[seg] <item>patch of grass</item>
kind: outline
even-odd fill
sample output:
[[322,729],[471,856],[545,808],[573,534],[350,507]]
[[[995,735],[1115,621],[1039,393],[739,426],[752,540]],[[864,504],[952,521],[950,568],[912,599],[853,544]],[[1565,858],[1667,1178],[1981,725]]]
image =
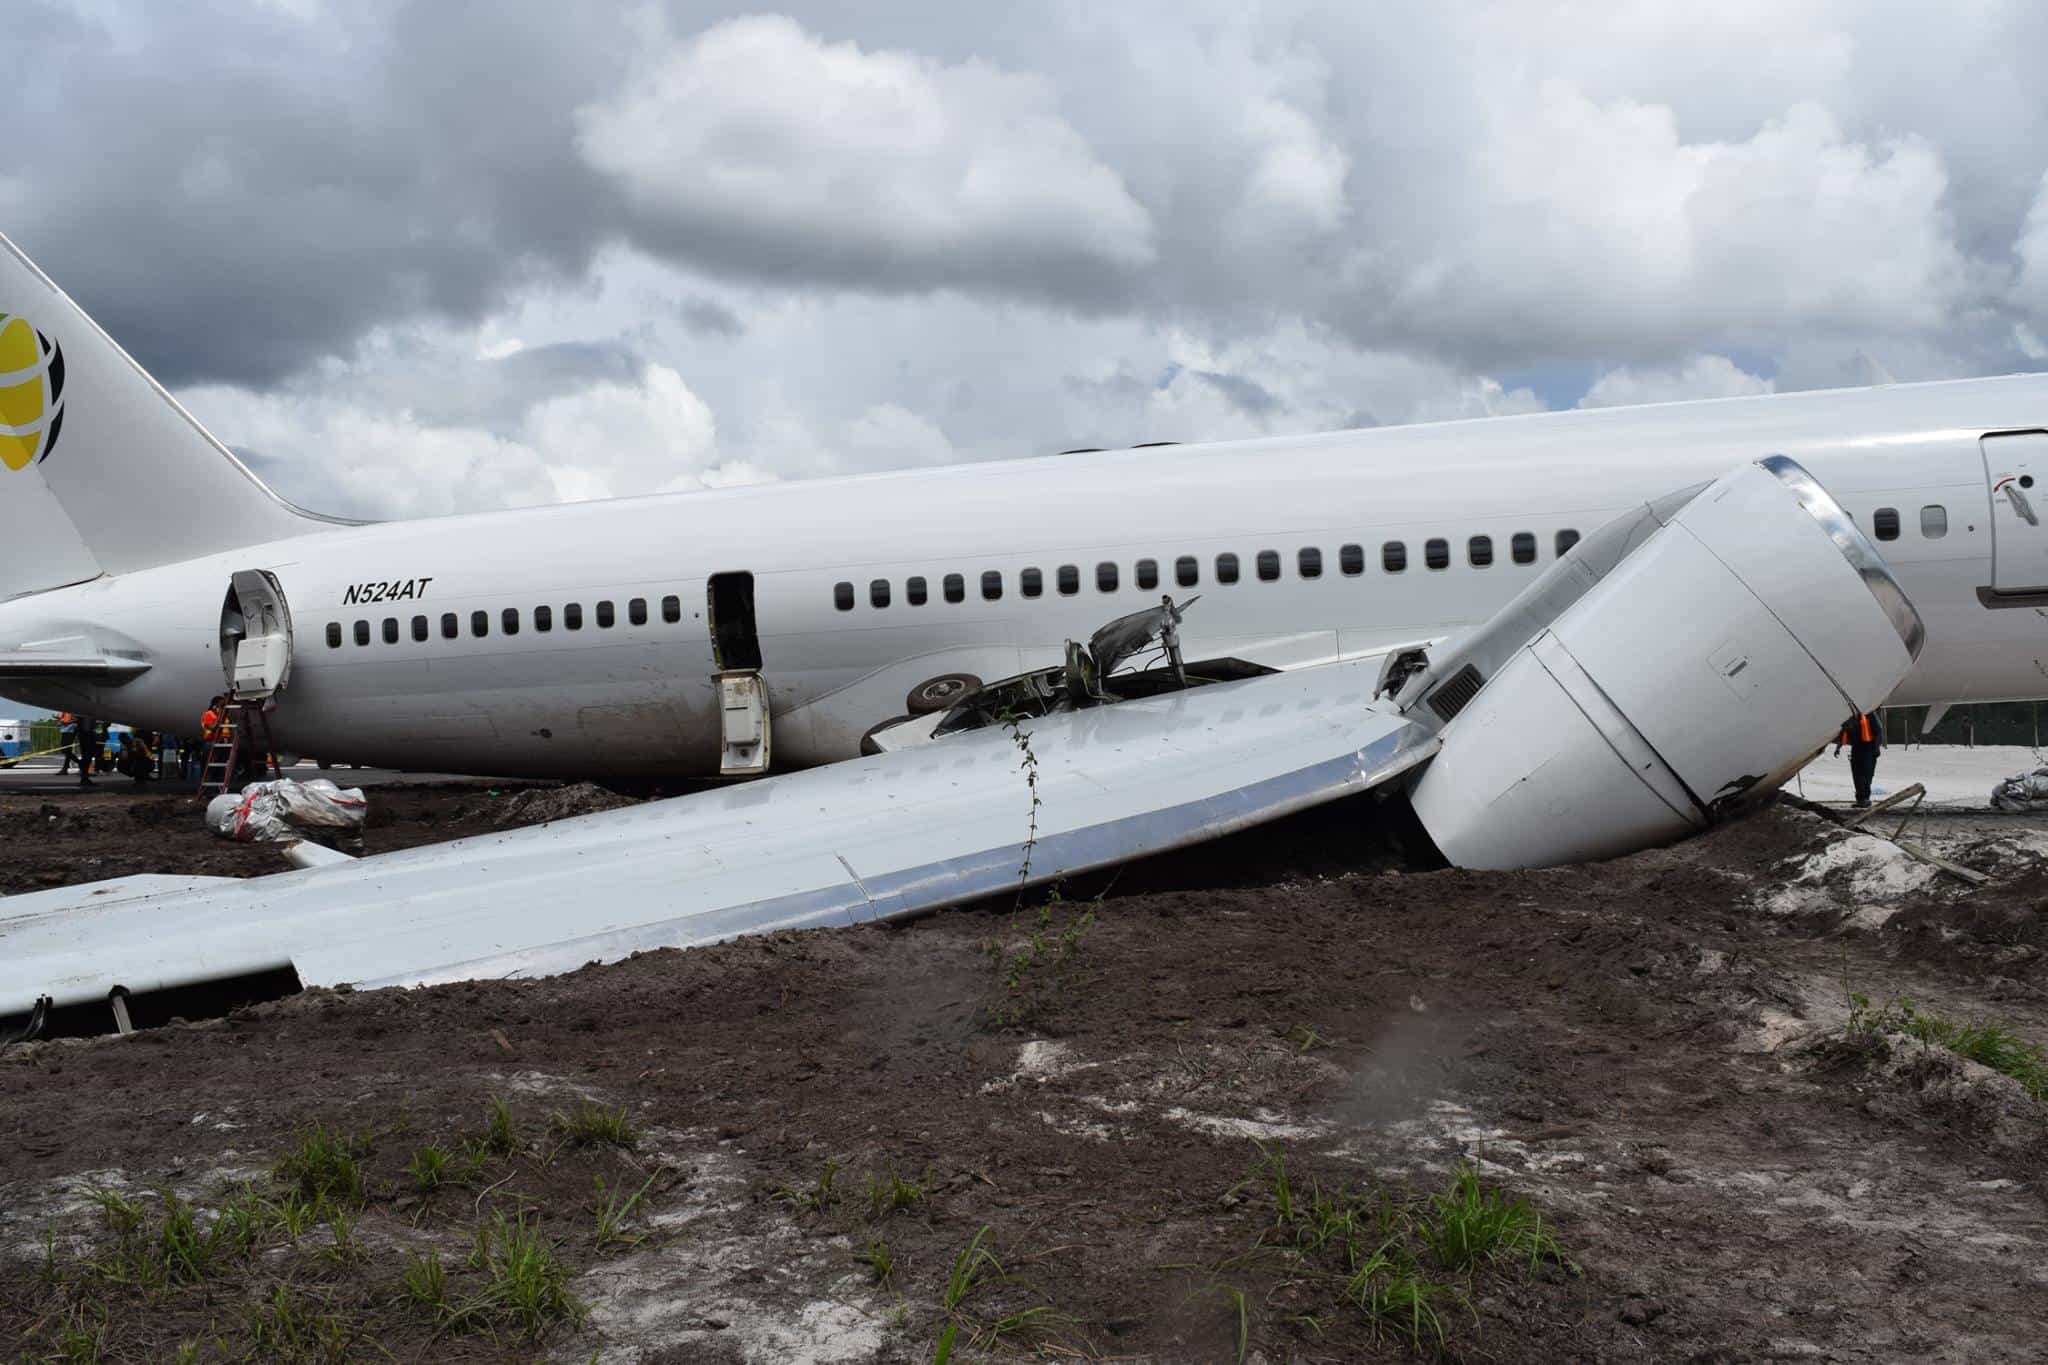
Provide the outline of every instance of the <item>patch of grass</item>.
[[301,1133],[293,1147],[276,1164],[273,1171],[279,1181],[296,1188],[303,1197],[321,1203],[342,1203],[359,1206],[365,1200],[365,1179],[361,1159],[369,1154],[370,1144],[365,1135],[347,1134],[317,1124]]
[[1898,998],[1874,1007],[1868,995],[1852,991],[1846,1034],[1852,1042],[1868,1045],[1896,1032],[1931,1046],[1937,1046],[2015,1079],[2035,1101],[2048,1101],[2048,1051],[1998,1022],[1961,1023],[1917,1008],[1910,999]]
[[790,1204],[800,1213],[821,1213],[829,1207],[835,1198],[836,1178],[843,1165],[837,1159],[827,1159],[819,1176],[812,1186],[806,1189],[787,1184],[778,1186],[770,1193],[773,1199]]
[[437,1321],[444,1321],[452,1315],[453,1309],[449,1296],[447,1274],[438,1251],[430,1249],[423,1255],[417,1252],[408,1253],[407,1263],[400,1277],[400,1291],[403,1298],[413,1304],[429,1311]]
[[1452,1270],[1465,1271],[1483,1261],[1512,1260],[1524,1262],[1531,1270],[1543,1259],[1562,1261],[1562,1254],[1553,1236],[1544,1227],[1541,1217],[1526,1200],[1482,1187],[1475,1169],[1463,1164],[1454,1173],[1450,1188],[1430,1201],[1428,1214],[1420,1228],[1421,1236],[1440,1263]]
[[[207,1281],[224,1262],[246,1254],[255,1240],[257,1221],[248,1196],[233,1200],[205,1220],[192,1204],[167,1189],[158,1192],[159,1212],[152,1218],[144,1205],[109,1191],[94,1191],[92,1197],[105,1213],[114,1236],[113,1246],[83,1265],[88,1277],[107,1285],[128,1285],[152,1292]],[[54,1265],[54,1248],[49,1275],[62,1278]]]
[[1386,1334],[1398,1337],[1415,1349],[1444,1346],[1446,1339],[1444,1324],[1438,1305],[1454,1302],[1458,1298],[1453,1288],[1424,1279],[1413,1263],[1387,1248],[1373,1254],[1345,1284],[1343,1297],[1362,1314],[1375,1340]]
[[914,1210],[926,1200],[929,1180],[929,1172],[918,1181],[906,1181],[892,1169],[885,1175],[870,1174],[868,1178],[868,1202],[870,1219],[881,1220],[897,1212]]
[[326,1223],[332,1239],[330,1245],[322,1249],[321,1256],[337,1265],[352,1265],[367,1259],[368,1254],[355,1232],[359,1215],[343,1203],[330,1206]]
[[557,1111],[550,1118],[550,1128],[566,1145],[579,1147],[607,1145],[629,1150],[637,1146],[640,1134],[631,1122],[624,1107],[609,1108],[585,1099],[568,1112]]
[[278,1199],[263,1202],[263,1216],[272,1228],[284,1234],[289,1241],[295,1242],[315,1224],[321,1220],[325,1207],[325,1200],[318,1197],[307,1198],[298,1189],[286,1190]]
[[[1525,1274],[1547,1259],[1569,1267],[1552,1233],[1529,1202],[1483,1185],[1474,1167],[1460,1165],[1443,1192],[1420,1198],[1347,1185],[1330,1189],[1291,1173],[1285,1153],[1276,1146],[1258,1143],[1259,1159],[1231,1193],[1252,1187],[1269,1200],[1274,1216],[1251,1251],[1226,1263],[1277,1263],[1285,1298],[1300,1308],[1287,1321],[1321,1339],[1330,1328],[1330,1313],[1314,1302],[1320,1296],[1364,1327],[1374,1341],[1395,1340],[1416,1351],[1433,1352],[1446,1347],[1452,1310],[1465,1304],[1480,1271]],[[1215,1288],[1237,1307],[1237,1352],[1249,1349],[1251,1306],[1241,1292]]]
[[1330,1046],[1329,1041],[1320,1036],[1313,1026],[1306,1023],[1297,1023],[1286,1031],[1284,1038],[1294,1049],[1296,1055],[1303,1055]]
[[105,1358],[110,1323],[108,1311],[104,1305],[72,1303],[56,1327],[53,1359],[67,1365],[96,1365]]
[[875,1283],[879,1286],[886,1286],[893,1276],[895,1265],[893,1253],[883,1238],[873,1238],[859,1255],[859,1259],[867,1265]]
[[994,1253],[991,1225],[983,1225],[955,1259],[950,1272],[942,1306],[948,1314],[955,1312],[978,1287],[1007,1278],[1004,1269]]
[[579,1322],[586,1310],[568,1291],[569,1272],[536,1221],[530,1221],[524,1212],[510,1220],[499,1210],[488,1223],[480,1224],[468,1264],[485,1277],[483,1288],[455,1311],[450,1321],[461,1324],[479,1321],[500,1321],[512,1324],[532,1340],[540,1340],[554,1325]]
[[596,1244],[600,1250],[614,1243],[635,1247],[646,1239],[647,1234],[626,1235],[620,1230],[626,1220],[641,1202],[657,1177],[651,1174],[635,1193],[621,1201],[622,1190],[609,1190],[602,1176],[594,1176],[594,1212],[597,1221]]
[[351,1358],[350,1346],[355,1333],[342,1317],[288,1284],[279,1284],[269,1298],[250,1305],[244,1311],[243,1325],[254,1359],[289,1362],[342,1362]]
[[498,1156],[509,1156],[519,1149],[515,1119],[509,1104],[503,1096],[494,1096],[491,1101],[482,1145],[485,1152]]
[[425,1194],[451,1182],[455,1173],[452,1169],[455,1157],[453,1152],[434,1144],[430,1144],[417,1150],[407,1168],[407,1172],[412,1178],[417,1189]]

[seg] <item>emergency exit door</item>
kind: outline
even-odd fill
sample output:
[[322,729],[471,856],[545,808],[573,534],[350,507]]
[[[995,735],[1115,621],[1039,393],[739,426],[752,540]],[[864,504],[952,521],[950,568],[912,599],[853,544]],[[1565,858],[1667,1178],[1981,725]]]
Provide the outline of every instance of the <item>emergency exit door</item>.
[[713,654],[718,670],[715,679],[720,715],[720,774],[729,778],[765,774],[771,762],[771,720],[767,688],[760,672],[762,663],[754,605],[754,580],[750,572],[728,572],[711,575],[707,587],[708,618]]
[[1985,436],[1981,442],[1989,488],[1993,559],[1993,590],[1999,593],[2031,593],[2048,591],[2048,432],[2025,432]]
[[263,700],[281,690],[288,681],[292,658],[291,618],[284,593],[275,575],[265,570],[234,571],[222,608],[219,637],[223,673],[229,694],[245,700]]

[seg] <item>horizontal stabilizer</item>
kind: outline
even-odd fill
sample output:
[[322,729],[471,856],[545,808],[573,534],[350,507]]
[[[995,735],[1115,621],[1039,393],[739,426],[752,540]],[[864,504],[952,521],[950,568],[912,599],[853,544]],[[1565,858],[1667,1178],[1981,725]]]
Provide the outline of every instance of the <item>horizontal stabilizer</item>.
[[650,949],[701,944],[750,933],[903,917],[1197,843],[1375,786],[1406,773],[1435,753],[1436,738],[1373,698],[1378,659],[1264,676],[967,733],[902,751],[612,812],[254,879],[141,888],[128,878],[97,903],[73,890],[0,900],[0,1015],[24,1011],[45,994],[61,1005],[218,979],[290,963],[306,985],[406,985],[556,973]]

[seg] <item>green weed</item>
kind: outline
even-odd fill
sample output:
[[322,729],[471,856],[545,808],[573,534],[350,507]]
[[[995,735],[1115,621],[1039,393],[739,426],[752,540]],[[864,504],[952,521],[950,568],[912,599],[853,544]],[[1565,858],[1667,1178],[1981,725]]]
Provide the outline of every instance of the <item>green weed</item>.
[[446,1271],[438,1251],[430,1249],[423,1255],[417,1252],[408,1253],[407,1263],[400,1280],[400,1290],[405,1299],[433,1313],[437,1320],[444,1320],[452,1313]]
[[344,1134],[319,1123],[300,1134],[294,1147],[274,1166],[277,1179],[296,1188],[303,1197],[318,1202],[340,1202],[359,1206],[365,1198],[365,1178],[360,1159],[371,1150],[366,1136]]
[[1483,1261],[1518,1260],[1533,1268],[1542,1259],[1563,1260],[1555,1239],[1543,1226],[1541,1216],[1523,1199],[1510,1197],[1500,1190],[1484,1190],[1473,1167],[1460,1165],[1448,1190],[1430,1200],[1429,1215],[1420,1228],[1422,1237],[1439,1261],[1450,1270],[1467,1270]]
[[585,1309],[568,1291],[569,1271],[556,1254],[554,1245],[524,1213],[510,1220],[500,1210],[489,1223],[479,1225],[469,1264],[486,1277],[483,1288],[454,1312],[455,1322],[479,1318],[508,1321],[536,1341],[557,1323],[580,1321]]
[[1889,1000],[1881,1007],[1874,1006],[1866,994],[1851,991],[1851,1007],[1846,1032],[1851,1041],[1868,1045],[1891,1033],[1899,1033],[1931,1046],[1937,1046],[2015,1079],[2036,1101],[2048,1101],[2048,1049],[2026,1040],[2002,1024],[1987,1021],[1963,1024],[1917,1008],[1910,999]]
[[430,1144],[417,1150],[407,1168],[416,1188],[422,1192],[430,1192],[450,1182],[454,1153],[437,1145]]
[[778,1186],[772,1191],[771,1198],[791,1205],[801,1213],[819,1213],[828,1208],[834,1199],[836,1178],[843,1165],[835,1159],[827,1159],[817,1180],[808,1190],[789,1185]]
[[248,1306],[244,1314],[244,1326],[253,1358],[289,1362],[341,1362],[350,1358],[349,1349],[353,1332],[341,1318],[295,1291],[291,1285],[280,1284],[268,1299]]
[[584,1099],[573,1111],[553,1113],[550,1120],[551,1130],[567,1145],[578,1147],[608,1145],[630,1150],[638,1144],[639,1134],[623,1107],[612,1109]]
[[501,1096],[494,1096],[491,1101],[482,1148],[491,1155],[508,1156],[518,1150],[519,1145],[514,1117],[508,1102]]
[[1411,1262],[1384,1249],[1366,1260],[1346,1284],[1343,1297],[1361,1312],[1376,1340],[1384,1331],[1405,1340],[1413,1348],[1445,1344],[1445,1327],[1437,1305],[1455,1300],[1456,1294],[1450,1287],[1424,1280]]
[[884,1239],[876,1238],[869,1241],[864,1251],[858,1256],[868,1267],[877,1286],[886,1286],[892,1278],[895,1265],[893,1253]]
[[929,1173],[917,1182],[907,1181],[892,1170],[885,1175],[869,1175],[868,1180],[869,1215],[872,1219],[880,1220],[900,1211],[914,1210],[925,1200]]
[[596,1243],[599,1250],[614,1243],[634,1247],[646,1239],[646,1234],[627,1236],[620,1231],[625,1221],[639,1204],[657,1177],[651,1174],[635,1193],[621,1201],[621,1191],[608,1190],[603,1176],[594,1176],[594,1212],[597,1220]]

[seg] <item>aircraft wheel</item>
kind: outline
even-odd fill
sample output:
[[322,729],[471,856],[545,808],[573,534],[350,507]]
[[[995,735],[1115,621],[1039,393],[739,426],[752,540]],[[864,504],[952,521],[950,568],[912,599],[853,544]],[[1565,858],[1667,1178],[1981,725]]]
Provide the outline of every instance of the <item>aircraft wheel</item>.
[[939,675],[920,683],[909,692],[906,702],[906,709],[911,716],[925,715],[948,709],[966,695],[982,686],[981,680],[975,675],[957,673]]

